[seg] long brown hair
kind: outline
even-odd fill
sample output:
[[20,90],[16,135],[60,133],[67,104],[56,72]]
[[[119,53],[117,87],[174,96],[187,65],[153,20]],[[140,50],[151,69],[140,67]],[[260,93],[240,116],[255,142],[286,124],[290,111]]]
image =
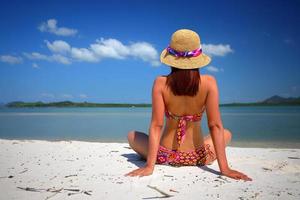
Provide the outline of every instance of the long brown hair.
[[195,96],[197,93],[199,88],[199,84],[200,76],[199,68],[193,69],[180,69],[172,67],[171,66],[171,71],[167,78],[166,84],[171,90],[175,96],[180,96],[184,95],[189,96]]

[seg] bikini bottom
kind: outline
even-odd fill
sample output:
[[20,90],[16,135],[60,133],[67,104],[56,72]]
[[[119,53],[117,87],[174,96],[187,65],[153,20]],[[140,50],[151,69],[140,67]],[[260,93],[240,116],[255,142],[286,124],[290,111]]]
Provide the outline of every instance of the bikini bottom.
[[204,144],[206,145],[201,146],[194,150],[190,151],[186,151],[172,150],[168,149],[165,147],[160,145],[158,150],[156,163],[158,164],[162,164],[176,166],[191,166],[198,165],[203,166],[207,164],[207,161],[211,161],[214,157],[214,153],[210,150],[210,145],[208,144]]

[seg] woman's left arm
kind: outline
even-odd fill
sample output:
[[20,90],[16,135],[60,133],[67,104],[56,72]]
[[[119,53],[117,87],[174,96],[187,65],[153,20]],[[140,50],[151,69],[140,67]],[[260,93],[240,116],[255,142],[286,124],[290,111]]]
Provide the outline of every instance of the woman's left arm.
[[163,83],[160,77],[157,77],[154,82],[152,89],[152,116],[150,125],[149,130],[149,140],[148,145],[147,160],[146,165],[129,173],[126,175],[133,176],[144,176],[151,175],[153,172],[156,161],[157,154],[160,142],[160,138],[162,129],[164,124],[164,113],[165,109],[164,104],[162,92],[162,89]]

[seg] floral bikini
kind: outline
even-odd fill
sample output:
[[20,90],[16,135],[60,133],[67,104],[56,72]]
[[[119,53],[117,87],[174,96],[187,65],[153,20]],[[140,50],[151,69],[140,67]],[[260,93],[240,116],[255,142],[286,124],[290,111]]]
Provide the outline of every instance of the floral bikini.
[[[159,164],[168,164],[174,166],[197,165],[201,165],[201,166],[205,165],[207,159],[208,160],[209,155],[212,159],[214,157],[214,153],[210,150],[210,145],[208,144],[204,144],[206,145],[201,146],[194,150],[190,151],[186,151],[172,150],[168,149],[163,146],[160,145],[158,151],[156,163]],[[186,127],[187,121],[195,122],[201,120],[205,108],[204,106],[200,114],[191,115],[177,116],[171,113],[170,111],[166,110],[165,114],[167,118],[178,120],[178,124],[176,132],[177,140],[179,146],[184,141],[186,133]]]

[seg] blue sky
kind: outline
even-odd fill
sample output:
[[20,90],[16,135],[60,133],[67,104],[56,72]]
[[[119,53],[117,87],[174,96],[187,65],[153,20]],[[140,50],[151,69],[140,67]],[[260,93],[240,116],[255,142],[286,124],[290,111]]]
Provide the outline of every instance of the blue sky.
[[178,29],[185,28],[191,29],[199,33],[204,52],[212,56],[211,64],[199,71],[203,74],[211,74],[215,76],[219,86],[221,103],[236,102],[250,102],[262,100],[275,94],[283,96],[300,96],[300,44],[300,1],[187,1],[75,1],[19,1],[1,1],[0,12],[0,102],[19,101],[59,101],[63,100],[96,102],[145,103],[151,103],[151,90],[153,82],[156,76],[169,74],[169,67],[159,63],[159,53],[168,46],[171,34]]

